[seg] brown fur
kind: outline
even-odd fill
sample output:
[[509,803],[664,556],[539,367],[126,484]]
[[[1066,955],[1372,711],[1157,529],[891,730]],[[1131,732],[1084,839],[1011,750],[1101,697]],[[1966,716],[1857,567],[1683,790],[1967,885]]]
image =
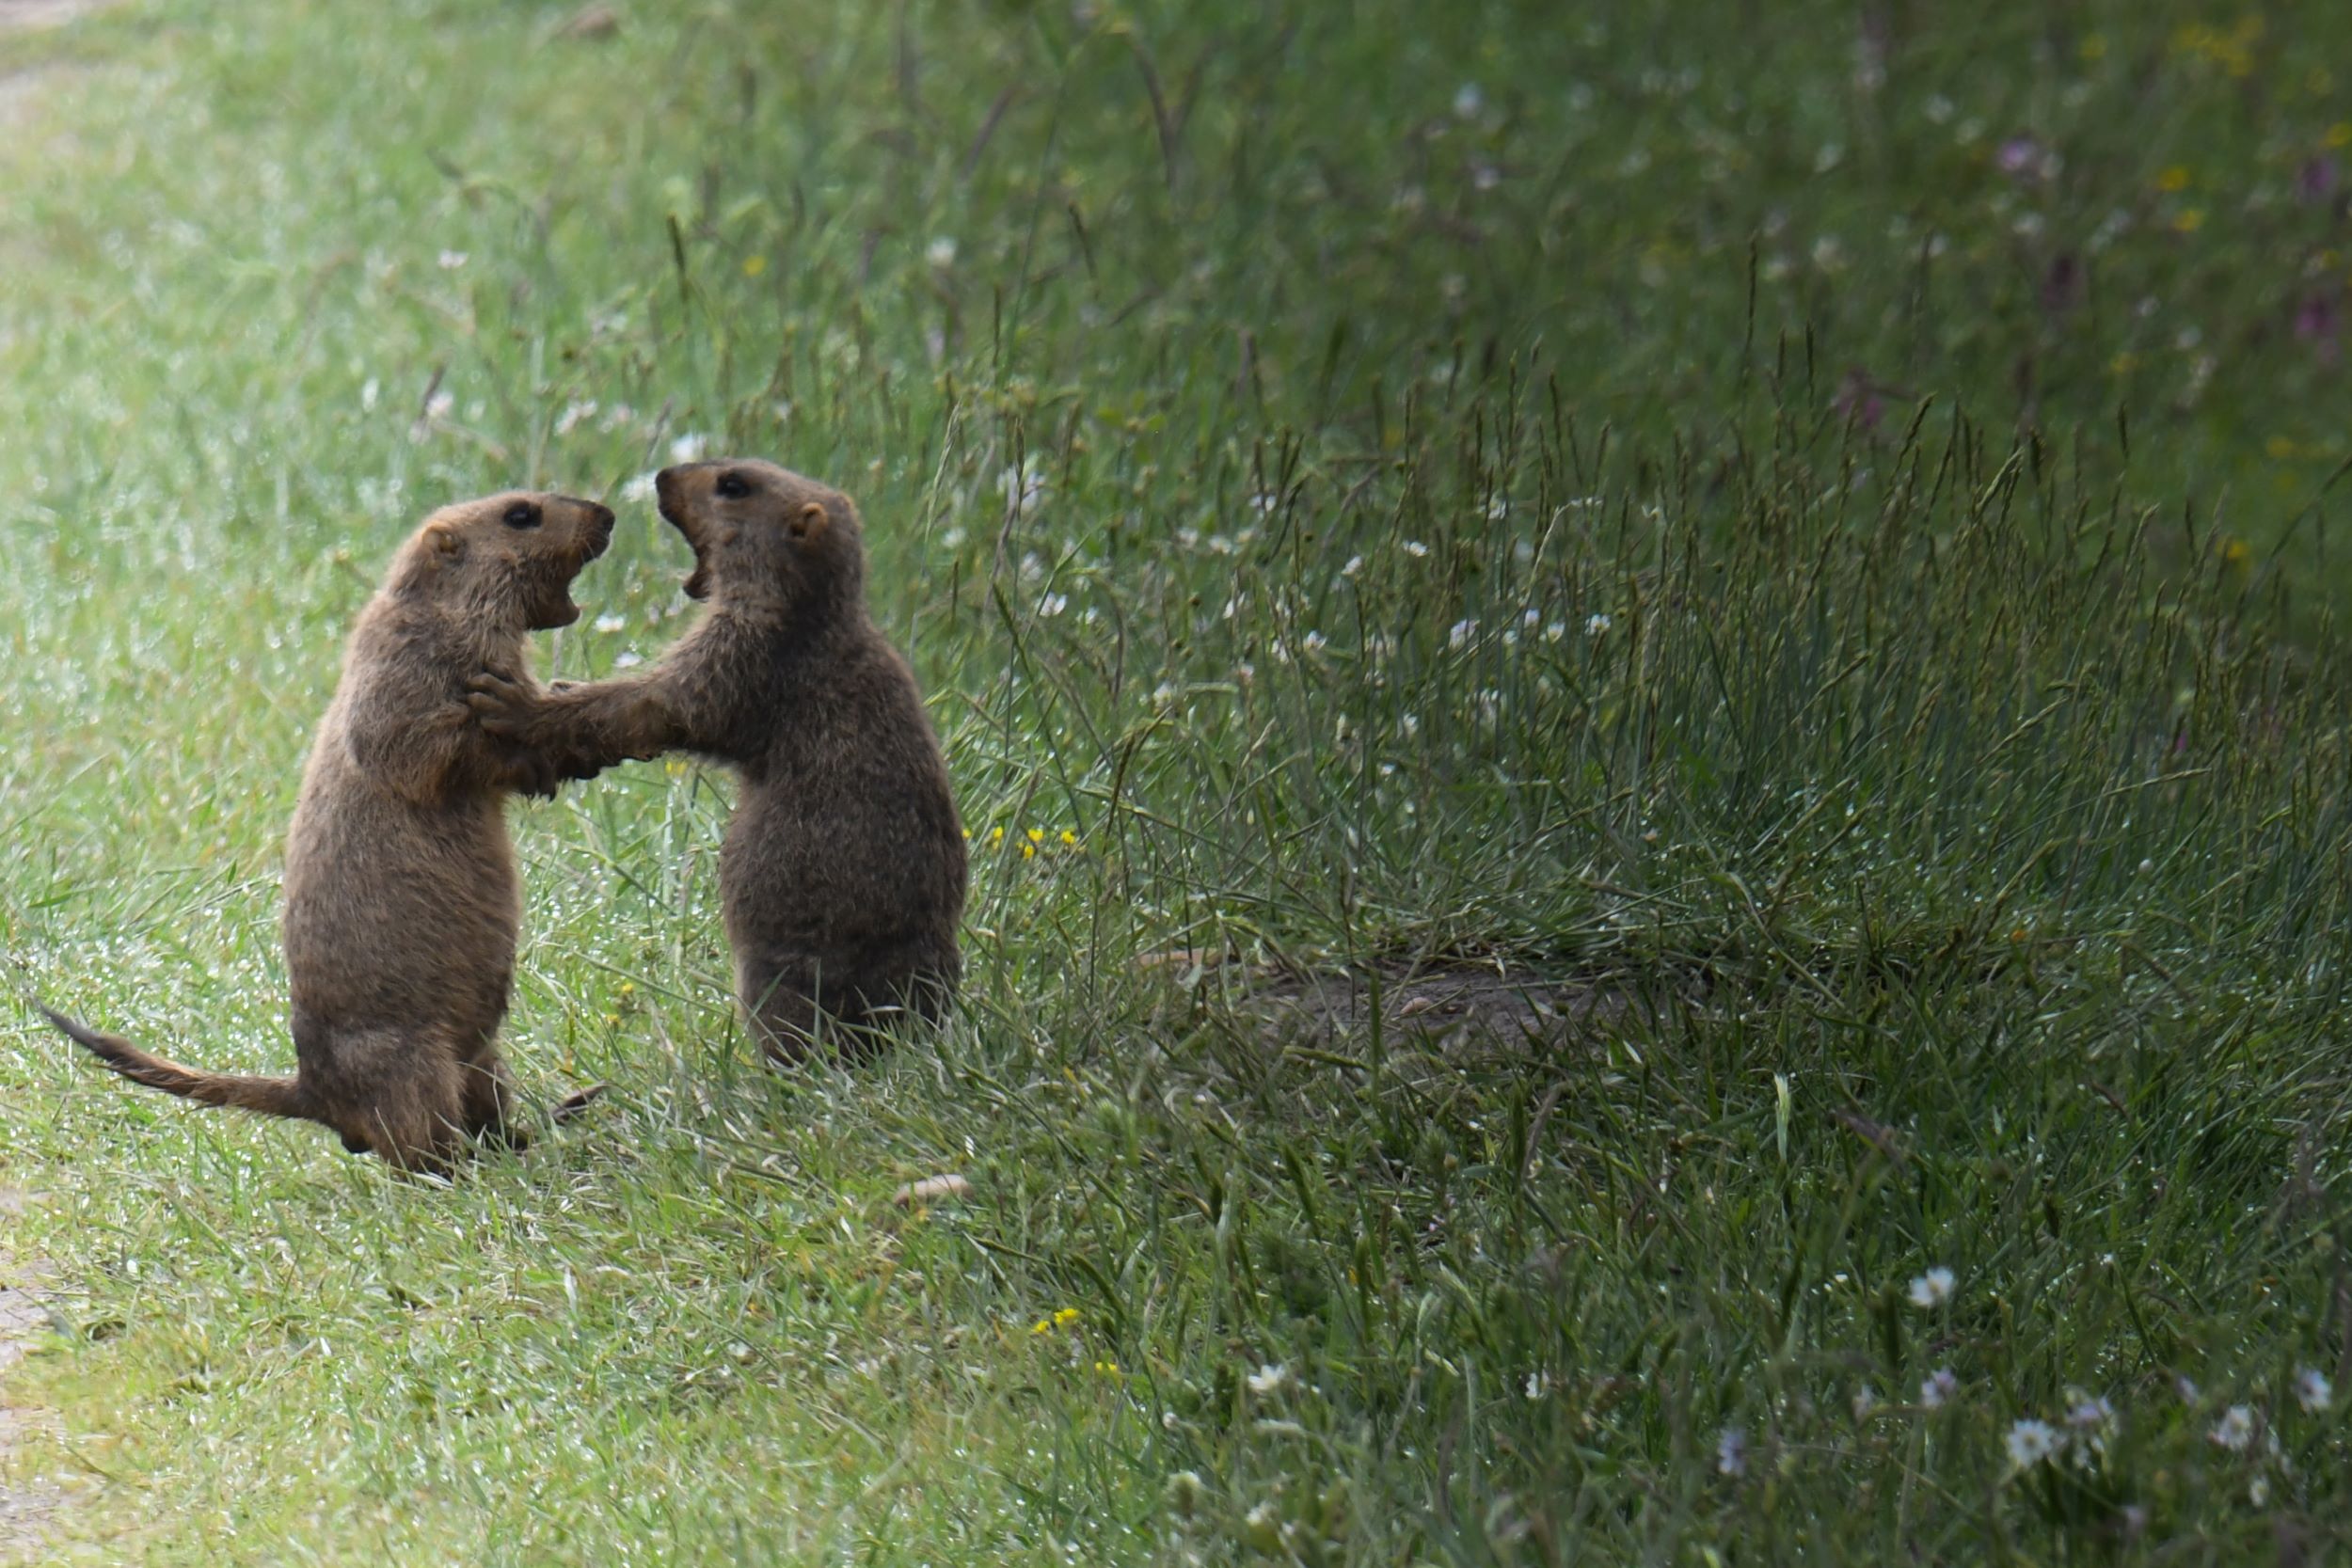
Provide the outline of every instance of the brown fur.
[[720,875],[725,927],[734,951],[738,997],[756,1037],[778,1061],[799,1060],[818,1037],[820,1016],[861,1026],[906,1009],[935,1020],[961,977],[957,932],[966,891],[966,851],[944,763],[911,671],[866,614],[860,518],[846,496],[769,463],[733,459],[671,467],[658,477],[660,512],[692,546],[697,562],[686,592],[709,602],[707,615],[651,669],[637,677],[537,693],[493,672],[476,680],[474,704],[489,732],[544,754],[560,777],[584,777],[616,762],[684,748],[733,764],[743,784],[722,850]]
[[350,636],[341,684],[314,739],[285,851],[283,935],[298,1072],[290,1080],[221,1075],[182,1066],[52,1012],[52,1022],[126,1078],[201,1102],[325,1123],[355,1152],[373,1151],[406,1172],[446,1171],[466,1135],[521,1141],[511,1078],[494,1042],[507,1006],[520,916],[520,891],[502,811],[508,793],[553,794],[555,779],[542,759],[485,735],[463,704],[466,680],[486,666],[530,689],[525,633],[576,620],[568,584],[609,543],[613,515],[595,502],[550,495],[505,494],[437,512],[405,546]]

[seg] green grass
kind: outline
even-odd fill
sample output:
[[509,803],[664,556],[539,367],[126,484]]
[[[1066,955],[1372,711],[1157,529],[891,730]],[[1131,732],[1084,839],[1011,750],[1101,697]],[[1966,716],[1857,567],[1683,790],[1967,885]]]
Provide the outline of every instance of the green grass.
[[[46,1193],[17,1238],[67,1278],[63,1334],[10,1381],[63,1422],[21,1462],[91,1478],[56,1551],[107,1561],[854,1562],[2323,1561],[2350,1556],[2352,729],[2328,482],[2348,457],[2337,343],[2352,104],[2328,6],[1988,8],[1696,5],[1269,6],[630,6],[612,39],[562,38],[560,7],[133,5],[0,48],[40,72],[0,108],[0,936],[23,989],[208,1066],[283,1069],[278,842],[344,631],[397,538],[438,500],[528,483],[623,497],[681,440],[767,454],[849,488],[867,512],[877,610],[930,691],[976,849],[964,1014],[870,1069],[785,1077],[757,1066],[730,1014],[711,868],[728,785],[686,764],[630,768],[515,816],[531,893],[510,1052],[535,1097],[602,1078],[614,1093],[576,1130],[443,1191],[404,1186],[316,1132],[200,1112],[109,1080],[17,1006],[0,1021],[0,1181]],[[1544,974],[1589,1001],[1527,1034],[1267,1019],[1253,984],[1412,962]],[[640,498],[542,666],[596,676],[675,633],[682,554]],[[2006,1444],[2031,1418],[2069,1435],[2058,1461],[2019,1467]],[[902,1210],[899,1184],[952,1170],[968,1201]]]

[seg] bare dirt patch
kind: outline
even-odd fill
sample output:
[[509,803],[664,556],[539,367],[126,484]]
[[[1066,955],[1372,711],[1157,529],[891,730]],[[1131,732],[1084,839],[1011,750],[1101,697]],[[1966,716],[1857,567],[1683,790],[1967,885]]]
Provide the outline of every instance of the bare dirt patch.
[[1186,990],[1250,1026],[1269,1044],[1291,1041],[1327,1046],[1365,1037],[1375,1024],[1390,1038],[1446,1050],[1455,1047],[1523,1048],[1540,1042],[1553,1044],[1588,1030],[1609,1028],[1646,1004],[1621,977],[1454,959],[1410,961],[1394,959],[1349,969],[1305,971],[1250,967],[1194,949],[1149,955],[1138,967],[1166,970]]

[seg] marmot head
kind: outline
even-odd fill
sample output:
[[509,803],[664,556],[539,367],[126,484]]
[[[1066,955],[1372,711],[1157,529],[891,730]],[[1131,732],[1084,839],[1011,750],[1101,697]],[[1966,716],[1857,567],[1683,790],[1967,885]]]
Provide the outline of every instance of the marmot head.
[[394,579],[397,589],[459,603],[501,628],[545,629],[570,625],[580,613],[568,590],[580,569],[602,553],[611,541],[615,517],[610,508],[594,501],[549,493],[511,492],[447,506],[434,513],[406,546]]
[[795,612],[854,608],[863,602],[863,558],[861,525],[854,505],[837,490],[758,459],[725,459],[672,467],[656,476],[660,510],[692,546],[697,562],[684,588],[688,595],[731,608]]

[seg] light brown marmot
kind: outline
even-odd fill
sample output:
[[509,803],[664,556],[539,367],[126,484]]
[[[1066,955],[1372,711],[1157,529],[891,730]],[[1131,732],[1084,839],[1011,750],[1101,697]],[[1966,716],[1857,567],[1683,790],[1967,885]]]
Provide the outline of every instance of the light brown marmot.
[[776,1060],[798,1061],[819,1037],[821,1018],[858,1027],[907,1010],[935,1021],[961,978],[957,933],[966,892],[967,852],[943,759],[911,670],[866,614],[860,516],[839,492],[767,462],[739,459],[675,466],[657,476],[660,511],[691,546],[697,562],[685,592],[709,605],[704,618],[640,676],[540,692],[494,670],[476,679],[473,702],[487,733],[544,756],[560,778],[587,777],[613,763],[682,748],[730,763],[741,776],[740,797],[723,846],[719,871],[725,927],[734,952],[738,998],[755,1037]]
[[509,793],[553,794],[555,779],[542,759],[485,734],[465,705],[467,680],[486,666],[531,690],[525,634],[577,619],[568,586],[611,540],[613,514],[596,502],[546,494],[505,494],[437,511],[404,546],[349,638],[340,686],[314,739],[285,849],[283,937],[298,1071],[292,1079],[226,1075],[183,1066],[50,1011],[51,1022],[126,1078],[199,1101],[326,1124],[352,1152],[373,1151],[405,1172],[446,1172],[467,1136],[521,1141],[510,1074],[495,1045],[507,1005],[520,918],[520,890],[502,809]]

